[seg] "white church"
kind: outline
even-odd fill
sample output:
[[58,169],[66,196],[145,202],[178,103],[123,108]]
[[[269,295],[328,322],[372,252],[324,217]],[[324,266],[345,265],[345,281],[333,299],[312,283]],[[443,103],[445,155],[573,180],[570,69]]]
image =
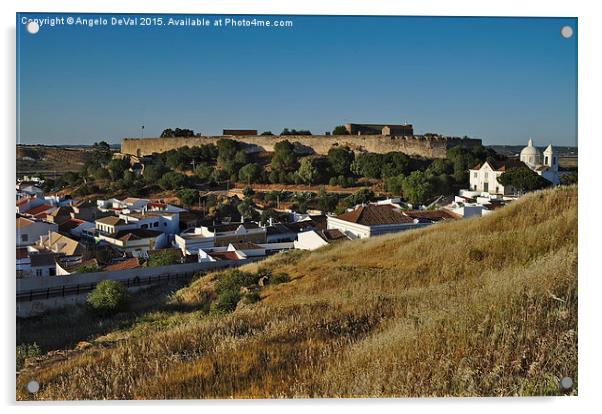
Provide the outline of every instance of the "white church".
[[551,144],[542,152],[533,145],[533,140],[529,139],[528,145],[521,150],[520,155],[520,160],[508,160],[491,162],[487,161],[474,167],[469,170],[470,176],[470,191],[477,192],[483,192],[491,194],[508,195],[512,195],[516,193],[515,189],[510,186],[505,187],[498,182],[497,178],[506,171],[511,168],[523,166],[523,164],[541,176],[555,185],[560,185],[560,179],[558,169],[558,157]]

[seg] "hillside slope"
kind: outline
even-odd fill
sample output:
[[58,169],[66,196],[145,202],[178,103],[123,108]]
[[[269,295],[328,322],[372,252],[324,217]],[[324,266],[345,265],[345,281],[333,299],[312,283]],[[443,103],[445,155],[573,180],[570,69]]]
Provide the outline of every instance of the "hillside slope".
[[533,193],[487,217],[435,225],[423,230],[334,245],[315,252],[278,255],[258,265],[247,266],[245,270],[253,273],[260,267],[288,273],[292,281],[262,288],[260,302],[239,306],[231,314],[217,315],[207,311],[219,274],[207,275],[176,294],[171,300],[179,305],[172,311],[148,316],[145,324],[112,335],[109,349],[102,341],[61,361],[46,361],[21,373],[17,379],[18,399],[34,398],[23,391],[25,383],[33,377],[42,384],[36,399],[206,398],[396,396],[481,396],[558,394],[558,379],[569,375],[577,384],[577,187],[565,187]]

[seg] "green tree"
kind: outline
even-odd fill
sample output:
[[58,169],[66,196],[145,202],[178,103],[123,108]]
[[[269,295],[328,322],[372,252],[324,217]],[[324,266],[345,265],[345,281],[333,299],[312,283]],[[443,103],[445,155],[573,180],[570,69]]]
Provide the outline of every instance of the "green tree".
[[384,178],[392,176],[404,175],[409,174],[412,170],[417,168],[411,168],[411,159],[406,154],[399,152],[389,152],[380,156],[381,167],[380,176]]
[[278,142],[274,146],[274,154],[272,158],[271,165],[273,171],[284,172],[286,173],[295,171],[299,166],[297,156],[294,151],[294,145],[287,140]]
[[402,186],[403,196],[408,202],[415,206],[419,204],[425,203],[427,199],[431,196],[433,188],[425,173],[421,171],[413,171],[412,173],[403,179]]
[[238,179],[242,182],[247,183],[255,183],[260,178],[262,170],[261,166],[255,163],[248,163],[241,168],[238,173]]
[[112,280],[103,280],[97,284],[93,291],[88,294],[87,303],[92,311],[102,316],[107,316],[123,310],[127,307],[129,300],[129,294],[125,288],[120,282]]
[[384,183],[386,191],[396,196],[402,195],[403,189],[402,189],[405,176],[401,175],[397,175],[399,176],[394,176],[386,177]]
[[319,193],[317,199],[318,208],[324,213],[333,212],[336,208],[338,201],[338,197],[334,194],[329,194],[322,188]]
[[202,164],[197,164],[194,171],[197,177],[201,180],[205,182],[210,181],[213,173],[214,172],[214,168],[209,165],[205,163],[200,163]]
[[181,187],[185,184],[186,180],[186,176],[180,173],[174,172],[166,172],[161,178],[158,183],[161,188],[165,190],[172,190],[177,189]]
[[143,172],[143,177],[146,182],[151,183],[157,183],[161,178],[168,170],[161,162],[157,162],[157,163],[145,165]]
[[380,178],[382,169],[383,162],[383,158],[381,154],[371,153],[363,153],[357,156],[352,164],[352,171],[357,175],[368,178]]
[[111,160],[108,164],[107,168],[111,177],[111,179],[115,180],[119,179],[123,177],[124,172],[130,168],[130,157],[126,157],[122,158],[115,158]]
[[367,188],[363,188],[355,192],[349,196],[345,198],[345,204],[348,206],[354,206],[360,204],[364,204],[369,202],[373,200],[375,196],[373,192]]
[[184,206],[189,207],[194,205],[199,199],[199,194],[197,190],[188,188],[186,189],[182,189],[177,192],[177,196],[180,200]]
[[355,157],[353,152],[347,147],[334,147],[328,150],[328,159],[334,174],[338,176],[341,175],[346,176],[350,174],[350,169]]
[[511,168],[500,175],[497,179],[498,182],[504,186],[511,186],[520,192],[525,192],[537,190],[551,185],[551,183],[536,173],[526,166]]
[[164,130],[161,134],[161,138],[178,137],[191,137],[195,135],[193,130],[187,129],[175,128],[175,130],[170,128]]
[[110,147],[108,143],[104,141],[96,142],[92,145],[92,157],[91,162],[97,165],[103,165],[109,162],[112,157],[112,153]]
[[216,143],[218,151],[218,155],[217,160],[218,166],[222,166],[224,162],[233,160],[239,148],[239,142],[232,139],[223,138],[219,140]]
[[102,270],[98,265],[94,264],[82,264],[78,266],[74,269],[75,274],[76,273],[92,273],[99,272]]
[[259,214],[256,210],[254,205],[249,198],[245,198],[239,205],[238,203],[237,209],[240,215],[246,220],[256,220],[259,218]]
[[175,252],[171,250],[162,250],[151,256],[148,260],[148,267],[165,266],[172,265],[180,263],[180,256]]
[[90,170],[89,169],[89,173],[94,179],[99,180],[103,180],[110,179],[111,177],[109,171],[105,168],[101,166],[96,167],[98,168],[94,168]]
[[346,129],[344,125],[339,125],[334,128],[332,132],[333,135],[349,135],[349,133],[347,129]]
[[309,185],[316,183],[319,176],[319,173],[312,159],[308,158],[304,158],[301,162],[300,166],[296,173],[302,182]]
[[454,165],[450,160],[444,159],[434,159],[429,166],[426,171],[427,176],[431,177],[446,174],[448,175],[453,173],[454,169]]

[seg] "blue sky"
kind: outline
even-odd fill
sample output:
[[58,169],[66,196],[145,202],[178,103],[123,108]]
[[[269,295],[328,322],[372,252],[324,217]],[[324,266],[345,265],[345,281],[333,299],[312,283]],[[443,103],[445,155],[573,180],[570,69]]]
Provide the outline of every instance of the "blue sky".
[[[279,132],[284,128],[309,129],[316,135],[344,123],[413,123],[416,133],[434,132],[449,135],[479,137],[486,144],[523,144],[532,136],[537,145],[577,145],[577,20],[569,18],[457,18],[407,17],[249,16],[245,19],[293,20],[293,28],[163,27],[119,27],[43,26],[35,36],[27,33],[21,19],[79,15],[75,14],[22,14],[17,16],[17,85],[18,143],[89,144],[103,139],[116,144],[124,137],[140,137],[140,125],[145,125],[144,136],[158,136],[165,127],[189,128],[207,135],[220,134],[223,128],[246,128]],[[560,35],[562,25],[571,25],[576,35],[567,40]],[[210,19],[232,16],[205,16]]]

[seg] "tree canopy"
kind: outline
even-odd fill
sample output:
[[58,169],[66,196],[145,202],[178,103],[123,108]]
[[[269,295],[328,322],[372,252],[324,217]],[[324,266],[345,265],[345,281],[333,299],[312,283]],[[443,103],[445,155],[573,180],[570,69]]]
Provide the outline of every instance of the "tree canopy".
[[504,186],[511,186],[520,192],[532,191],[547,187],[552,184],[550,182],[539,175],[526,166],[511,168],[502,174],[497,178],[498,182]]

